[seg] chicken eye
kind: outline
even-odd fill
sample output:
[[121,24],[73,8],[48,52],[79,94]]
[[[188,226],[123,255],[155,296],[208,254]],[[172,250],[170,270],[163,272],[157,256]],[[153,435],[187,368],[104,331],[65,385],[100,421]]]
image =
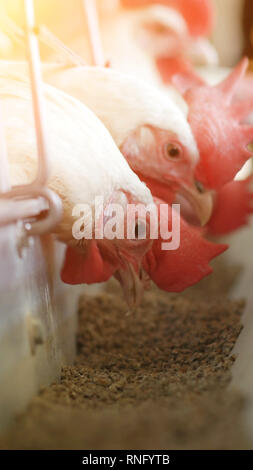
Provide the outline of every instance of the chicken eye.
[[204,185],[200,182],[196,180],[195,183],[196,188],[199,193],[202,194],[206,191],[205,190]]
[[166,149],[165,147],[166,155],[171,159],[179,159],[181,155],[181,151],[180,147],[177,144],[171,143],[167,144],[166,145]]
[[148,23],[144,24],[144,28],[150,32],[152,32],[155,34],[166,34],[168,30],[167,26],[159,22],[151,22],[153,23]]
[[156,23],[154,26],[154,29],[157,34],[165,34],[167,31],[167,27],[164,25],[160,23]]

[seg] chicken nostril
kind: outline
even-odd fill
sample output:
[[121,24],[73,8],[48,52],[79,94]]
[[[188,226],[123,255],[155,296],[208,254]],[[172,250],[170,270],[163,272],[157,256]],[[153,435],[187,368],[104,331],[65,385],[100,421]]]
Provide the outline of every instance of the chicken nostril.
[[202,194],[206,191],[205,190],[204,186],[201,182],[196,180],[195,183],[196,188],[199,193]]

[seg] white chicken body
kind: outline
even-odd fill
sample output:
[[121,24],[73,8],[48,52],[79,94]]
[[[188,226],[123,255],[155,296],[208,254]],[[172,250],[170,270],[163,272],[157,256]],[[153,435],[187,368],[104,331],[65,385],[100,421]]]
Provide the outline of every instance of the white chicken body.
[[[137,77],[159,86],[162,82],[154,60],[157,50],[151,50],[155,43],[159,48],[159,36],[153,43],[151,40],[146,44],[147,50],[145,50],[145,37],[142,30],[145,25],[156,23],[168,30],[172,30],[172,34],[185,35],[187,31],[187,27],[182,16],[173,9],[165,7],[161,5],[154,5],[148,7],[129,10],[120,7],[107,11],[103,11],[100,17],[100,30],[101,38],[106,60],[109,60],[112,67],[123,72],[132,74]],[[82,55],[89,65],[92,61],[90,46],[87,33],[79,37],[72,42],[71,47],[77,52]]]
[[[102,196],[106,204],[114,191],[121,191],[129,193],[138,201],[147,204],[152,202],[151,193],[147,188],[132,171],[114,143],[109,133],[93,113],[80,102],[49,86],[45,86],[46,119],[51,160],[51,174],[48,186],[62,198],[64,211],[63,219],[57,231],[65,242],[71,235],[73,220],[72,213],[73,207],[77,204],[88,204],[94,212],[95,196]],[[36,142],[29,84],[14,74],[8,75],[0,73],[0,97],[3,107],[5,129],[12,185],[24,184],[32,181],[36,175],[37,159]]]
[[[142,30],[145,25],[152,24],[157,24],[167,30],[182,36],[186,35],[187,31],[186,25],[182,17],[175,10],[159,5],[154,5],[149,7],[137,9],[132,11],[121,8],[115,16],[111,16],[101,22],[101,33],[106,55],[111,62],[113,67],[124,72],[133,74],[138,77],[157,85],[162,83],[154,59],[159,52],[159,35],[152,42],[150,38],[145,51],[145,38]],[[148,38],[147,32],[146,37]]]
[[108,129],[119,147],[130,133],[138,127],[144,124],[171,131],[190,151],[193,160],[198,160],[198,150],[185,114],[168,95],[167,96],[158,89],[130,75],[109,69],[94,67],[86,67],[64,68],[49,65],[44,67],[44,74],[46,81],[60,88],[79,99],[89,107],[102,121]]
[[[130,73],[157,86],[162,85],[162,80],[157,68],[156,59],[160,57],[175,57],[182,53],[182,47],[184,43],[184,54],[195,64],[218,64],[218,57],[216,51],[207,39],[199,37],[193,40],[189,35],[188,27],[182,15],[174,9],[163,5],[155,4],[139,8],[129,9],[119,6],[108,11],[100,11],[100,33],[106,61],[109,60],[112,67],[123,72]],[[92,58],[88,36],[88,32],[84,29],[84,34],[73,41],[70,46],[85,58],[88,64],[92,63]]]
[[[199,156],[197,146],[187,119],[187,105],[183,98],[177,103],[175,98],[176,94],[181,97],[173,87],[164,87],[160,89],[130,75],[106,68],[89,66],[81,67],[70,67],[57,64],[44,64],[43,69],[44,78],[49,84],[62,90],[83,103],[94,112],[107,128],[111,134],[118,147],[120,147],[128,135],[139,126],[146,124],[169,131],[177,137],[189,150],[193,160],[197,162]],[[18,73],[25,78],[28,72],[28,68],[26,62],[0,61],[0,72]]]

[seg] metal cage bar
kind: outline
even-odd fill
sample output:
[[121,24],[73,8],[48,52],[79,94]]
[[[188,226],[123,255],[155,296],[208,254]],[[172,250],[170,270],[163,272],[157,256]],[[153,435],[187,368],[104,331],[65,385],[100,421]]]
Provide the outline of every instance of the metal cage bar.
[[12,40],[15,43],[20,47],[25,50],[25,40],[24,42],[25,36],[23,30],[7,15],[2,6],[0,6],[0,24],[1,28]]
[[64,56],[68,61],[71,65],[80,66],[84,66],[88,64],[77,54],[73,51],[63,42],[50,31],[45,25],[39,27],[39,37],[40,41],[50,48],[54,50],[57,54],[60,51],[64,53]]
[[[62,211],[62,207],[60,198],[46,187],[49,175],[50,165],[49,153],[46,135],[45,113],[43,99],[42,79],[38,38],[48,45],[52,47],[62,48],[62,44],[56,40],[54,36],[45,28],[37,28],[35,22],[34,7],[33,0],[23,0],[24,4],[26,24],[26,41],[28,52],[28,58],[31,86],[38,155],[38,170],[36,178],[31,184],[15,187],[0,194],[0,198],[7,199],[19,198],[20,199],[34,199],[43,197],[48,202],[48,216],[44,219],[24,226],[29,235],[39,235],[49,231],[57,224],[61,217]],[[105,66],[103,50],[100,35],[98,17],[95,0],[83,0],[83,5],[87,20],[94,65]],[[24,33],[8,16],[4,15],[7,19],[7,31],[19,45],[24,43]],[[77,60],[77,65],[84,65],[82,60],[78,56],[75,58],[73,53],[69,49],[64,47],[65,53],[74,64]],[[22,219],[22,206],[20,205],[18,210],[10,214],[9,222],[13,222],[14,213],[19,215],[18,218]],[[27,203],[24,207],[24,214],[27,214]],[[6,224],[6,211],[4,211],[5,215],[4,219]],[[5,152],[4,147],[0,151]]]
[[[72,65],[78,66],[82,66],[87,65],[85,61],[62,41],[57,37],[44,25],[40,25],[37,29],[39,39],[41,43],[53,50],[57,53],[61,51],[67,61]],[[26,46],[25,34],[22,28],[21,28],[4,12],[0,9],[0,25],[6,35],[15,43],[20,47],[25,50]]]
[[28,54],[28,59],[33,102],[34,117],[36,132],[38,156],[38,173],[34,184],[43,186],[47,184],[49,173],[49,156],[48,145],[46,135],[45,112],[43,100],[42,81],[40,62],[40,56],[38,42],[36,34],[33,0],[24,0],[26,19],[26,35]]
[[[36,27],[35,22],[33,0],[24,0],[26,24],[26,33],[31,86],[37,145],[38,155],[38,169],[37,176],[34,181],[30,184],[15,187],[9,191],[1,193],[0,197],[9,200],[14,198],[23,199],[37,199],[41,208],[41,197],[47,201],[48,205],[48,215],[42,220],[27,224],[25,226],[26,233],[30,235],[40,235],[48,232],[57,224],[61,217],[62,211],[62,206],[60,198],[54,193],[46,187],[49,175],[49,168],[50,164],[46,133],[45,116],[43,101],[42,79],[40,67],[40,58]],[[27,204],[24,204],[24,213],[22,213],[22,205],[17,212],[17,218],[22,220],[27,212]],[[14,214],[10,214],[8,221],[9,223],[13,222]],[[2,142],[2,153],[4,159],[5,145]]]
[[[92,54],[93,65],[102,66],[107,66],[107,62],[105,61],[99,28],[98,13],[97,15],[96,2],[93,0],[83,0],[83,8],[88,27],[89,41]],[[77,54],[63,42],[44,25],[40,25],[36,30],[39,40],[48,47],[56,52],[60,52],[69,64],[76,66],[84,66],[88,64]],[[25,48],[25,35],[23,31],[6,13],[1,11],[0,19],[2,30],[19,46]]]
[[83,0],[83,6],[88,25],[90,46],[92,53],[93,61],[93,65],[101,66],[105,66],[106,62],[105,61],[99,27],[98,15],[97,11],[96,0]]

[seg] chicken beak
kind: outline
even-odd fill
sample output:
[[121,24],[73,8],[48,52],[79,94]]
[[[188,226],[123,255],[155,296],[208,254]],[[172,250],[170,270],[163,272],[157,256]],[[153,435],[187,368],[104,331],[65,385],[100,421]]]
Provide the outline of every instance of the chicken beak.
[[205,191],[196,183],[196,187],[190,186],[192,187],[186,186],[184,187],[181,192],[182,197],[186,199],[190,204],[193,210],[196,217],[197,217],[200,224],[202,226],[206,225],[210,218],[212,214],[213,210],[213,195],[211,191]]
[[205,226],[207,224],[211,217],[213,210],[213,197],[211,192],[207,192],[202,194],[196,195],[194,193],[194,199],[193,204],[195,204],[196,211],[196,215],[198,216],[201,226]]
[[116,279],[119,281],[123,290],[124,296],[128,306],[128,313],[135,312],[141,302],[143,296],[144,290],[144,283],[141,277],[141,273],[137,274],[134,268],[130,262],[126,262],[124,268],[120,268],[115,274]]

